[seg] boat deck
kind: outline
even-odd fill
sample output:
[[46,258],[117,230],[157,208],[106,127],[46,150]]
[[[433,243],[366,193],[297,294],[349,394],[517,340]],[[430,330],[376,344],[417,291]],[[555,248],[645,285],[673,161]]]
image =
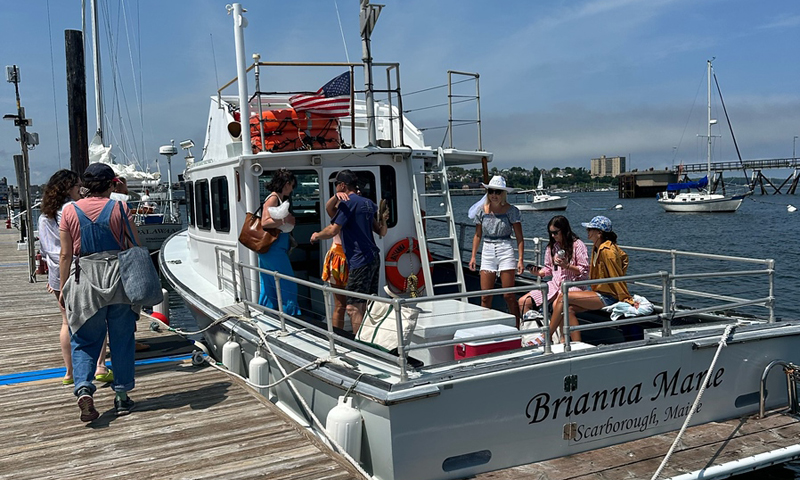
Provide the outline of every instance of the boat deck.
[[0,231],[0,292],[0,320],[5,340],[0,357],[0,428],[4,433],[4,451],[0,459],[0,479],[85,478],[108,478],[119,476],[142,478],[198,478],[345,479],[362,478],[352,467],[293,422],[281,411],[238,381],[215,369],[193,367],[185,355],[168,358],[152,357],[187,351],[185,342],[178,336],[147,331],[147,322],[141,319],[136,340],[151,345],[151,350],[137,355],[136,388],[131,394],[137,403],[134,413],[117,419],[113,412],[113,393],[100,385],[95,396],[100,418],[88,424],[80,422],[72,388],[62,386],[60,380],[64,372],[57,338],[61,321],[55,298],[46,291],[45,280],[35,284],[28,283],[25,252],[16,250],[17,230],[4,230]]

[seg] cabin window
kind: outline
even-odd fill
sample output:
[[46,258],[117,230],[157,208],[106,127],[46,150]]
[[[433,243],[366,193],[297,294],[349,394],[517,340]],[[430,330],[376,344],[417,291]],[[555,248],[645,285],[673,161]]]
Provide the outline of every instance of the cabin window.
[[390,215],[386,227],[391,228],[397,224],[397,203],[395,200],[397,197],[396,172],[394,167],[386,165],[380,167],[381,185],[381,198],[386,200],[389,206]]
[[195,225],[194,204],[193,183],[189,181],[186,181],[184,186],[185,190],[186,208],[186,212],[188,225],[194,227]]
[[196,222],[198,228],[204,230],[211,230],[211,219],[209,195],[208,180],[200,180],[195,183],[195,204],[197,217]]
[[[371,199],[373,202],[378,203],[376,191],[376,183],[374,175],[371,171],[357,170],[350,170],[357,176],[357,189],[361,196]],[[330,194],[328,198],[329,198],[335,194],[334,182],[338,172],[333,172],[329,178],[328,185]]]
[[[397,224],[397,206],[395,200],[397,187],[395,169],[390,166],[380,166],[381,188],[381,194],[382,198],[388,201],[390,212],[390,217],[386,227],[390,228]],[[358,181],[358,190],[362,196],[370,199],[377,204],[379,204],[377,197],[377,187],[375,177],[371,171],[353,170],[357,177]],[[328,186],[331,196],[335,194],[334,182],[338,172],[333,172],[328,180]]]
[[230,213],[227,178],[223,176],[211,178],[211,199],[213,206],[213,223],[215,231],[224,232],[230,232]]
[[[290,210],[294,216],[297,224],[319,224],[320,204],[319,175],[316,170],[292,170],[297,183],[289,199],[290,203]],[[266,174],[259,177],[259,190],[261,199],[265,199],[270,193],[268,186],[272,179],[270,171]]]

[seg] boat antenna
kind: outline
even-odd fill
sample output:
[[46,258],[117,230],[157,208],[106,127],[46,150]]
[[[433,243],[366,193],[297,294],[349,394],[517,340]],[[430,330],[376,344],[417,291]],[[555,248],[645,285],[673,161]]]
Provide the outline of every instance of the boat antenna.
[[361,0],[360,23],[360,29],[362,40],[362,59],[364,67],[365,85],[365,98],[366,106],[367,126],[369,137],[369,146],[375,146],[377,143],[377,138],[375,120],[373,83],[372,74],[372,61],[370,41],[370,36],[374,28],[381,11],[384,5],[371,5],[368,0]]
[[350,63],[349,55],[346,42],[345,36],[343,32],[343,28],[338,6],[338,1],[334,0],[335,7],[339,26],[342,39],[347,63]]
[[749,190],[753,190],[754,186],[750,186],[750,181],[748,178],[748,173],[743,163],[739,148],[733,131],[732,124],[729,117],[724,101],[719,84],[718,80],[715,73],[712,69],[714,79],[720,98],[721,103],[731,135],[733,141],[740,165],[745,176],[745,180],[748,184]]

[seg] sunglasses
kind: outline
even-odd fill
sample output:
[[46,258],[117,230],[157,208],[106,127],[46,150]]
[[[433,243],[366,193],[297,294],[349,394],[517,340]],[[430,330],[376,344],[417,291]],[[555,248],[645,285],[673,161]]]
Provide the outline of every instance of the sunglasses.
[[548,230],[550,235],[553,236],[558,235],[560,232],[560,230]]
[[504,190],[492,189],[487,189],[487,193],[490,195],[501,194],[503,191]]

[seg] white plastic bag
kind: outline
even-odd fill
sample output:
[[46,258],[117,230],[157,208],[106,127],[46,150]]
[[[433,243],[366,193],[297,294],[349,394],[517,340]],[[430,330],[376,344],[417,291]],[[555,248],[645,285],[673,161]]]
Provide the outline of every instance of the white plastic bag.
[[[281,220],[285,218],[289,215],[289,207],[290,205],[288,201],[282,203],[276,207],[268,207],[268,211],[272,219],[277,220]],[[282,223],[278,228],[283,232],[291,232],[295,226],[291,224]]]
[[653,304],[643,296],[633,295],[634,305],[632,305],[626,302],[619,302],[602,308],[602,310],[611,312],[611,320],[617,320],[622,317],[644,316],[653,313]]

